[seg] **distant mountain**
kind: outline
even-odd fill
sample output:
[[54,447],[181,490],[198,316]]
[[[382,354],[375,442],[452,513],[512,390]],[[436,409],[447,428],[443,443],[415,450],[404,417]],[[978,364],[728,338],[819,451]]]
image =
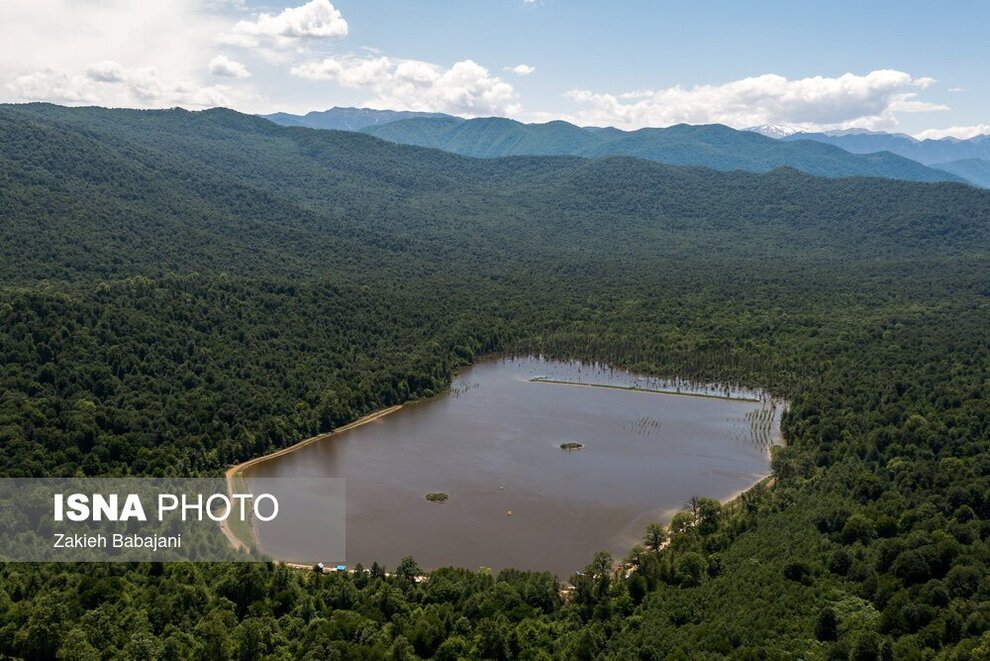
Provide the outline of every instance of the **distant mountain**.
[[397,143],[424,146],[475,157],[494,157],[532,155],[570,155],[591,157],[632,156],[674,165],[697,165],[725,171],[740,170],[763,172],[782,167],[791,167],[813,175],[829,177],[868,176],[917,181],[965,181],[961,177],[942,170],[936,170],[906,158],[888,153],[858,155],[818,141],[785,141],[769,138],[754,132],[737,130],[721,125],[679,125],[667,128],[650,128],[629,132],[616,129],[586,129],[561,121],[544,124],[526,124],[503,118],[466,119],[446,117],[409,119],[365,128],[363,132]]
[[932,167],[952,173],[984,188],[990,188],[990,160],[984,159],[963,159],[933,165]]
[[[821,132],[830,136],[860,135],[864,134],[887,135],[893,135],[909,137],[904,134],[894,134],[883,132],[874,131],[862,128],[849,128],[845,129],[834,129]],[[792,134],[797,133],[801,133],[804,131],[793,131]]]
[[[486,158],[520,155],[567,155],[590,154],[595,148],[614,140],[614,134],[604,129],[588,130],[560,120],[543,124],[525,124],[505,118],[495,117],[467,120],[460,118],[448,117],[439,119],[412,119],[364,129],[365,133],[394,142],[435,148],[468,156]],[[627,135],[619,130],[620,135]]]
[[342,107],[336,107],[323,111],[315,111],[302,115],[295,115],[282,112],[261,116],[277,124],[285,126],[300,126],[310,128],[360,131],[368,127],[382,125],[397,121],[415,118],[447,118],[451,116],[440,113],[382,110],[364,108]]
[[[430,283],[467,279],[485,264],[509,278],[554,258],[551,280],[633,251],[649,273],[662,253],[671,265],[692,255],[705,274],[714,247],[746,262],[789,254],[799,260],[866,258],[984,251],[990,236],[990,193],[955,184],[930,185],[870,179],[827,180],[786,168],[763,174],[667,165],[638,158],[545,156],[485,159],[390,143],[362,133],[281,127],[264,119],[221,108],[202,111],[69,108],[45,104],[0,105],[0,282],[15,283],[194,274],[276,279],[342,277],[347,272],[363,284],[372,270],[403,283],[402,273],[421,274]],[[563,122],[527,127],[508,120],[454,121],[459,136],[472,127],[496,137],[509,128],[522,137],[517,148],[530,146],[534,136],[548,136],[540,148],[565,147],[569,140],[584,140],[588,151],[607,151],[608,145],[589,142],[618,135],[617,149],[651,156],[662,146],[670,157],[704,153],[712,163],[733,164],[727,155],[755,144],[793,151],[804,147],[722,127],[687,126],[631,132],[583,130]],[[554,270],[581,254],[574,271]],[[829,145],[806,143],[821,151],[845,153]],[[448,120],[405,120],[446,126]]]
[[860,154],[887,151],[929,165],[967,159],[979,159],[990,160],[990,135],[984,135],[965,140],[950,138],[935,140],[918,140],[908,135],[870,132],[842,133],[798,133],[783,137],[782,140],[811,140],[836,146],[852,153]]
[[783,138],[799,132],[799,130],[783,125],[764,124],[766,125],[750,127],[744,130],[757,133],[772,138]]

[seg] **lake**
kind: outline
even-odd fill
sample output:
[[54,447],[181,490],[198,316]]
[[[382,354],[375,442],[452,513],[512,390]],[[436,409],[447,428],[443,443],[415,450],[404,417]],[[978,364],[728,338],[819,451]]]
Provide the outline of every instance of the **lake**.
[[[665,521],[693,495],[727,500],[769,474],[769,443],[779,438],[780,403],[662,393],[628,389],[677,389],[708,395],[725,394],[721,389],[691,387],[576,362],[556,362],[533,357],[485,361],[459,372],[448,394],[406,406],[395,413],[249,468],[246,477],[346,477],[346,558],[325,558],[318,527],[267,535],[264,525],[257,528],[262,549],[276,558],[301,562],[382,563],[391,570],[404,555],[412,555],[424,569],[451,566],[550,570],[565,579],[589,563],[594,552],[604,549],[620,559],[639,541],[648,522]],[[449,494],[445,503],[429,502],[425,496],[433,491]],[[565,443],[581,444],[580,450],[563,450]],[[584,387],[573,383],[594,384],[612,387]],[[736,396],[759,397],[744,391]]]

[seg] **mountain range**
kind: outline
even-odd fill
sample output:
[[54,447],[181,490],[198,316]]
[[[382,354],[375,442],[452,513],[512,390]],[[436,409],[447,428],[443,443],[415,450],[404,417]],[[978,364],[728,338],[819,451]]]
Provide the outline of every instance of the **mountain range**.
[[796,133],[778,136],[785,141],[815,141],[836,146],[855,154],[865,154],[884,151],[899,155],[940,170],[952,173],[982,187],[990,188],[990,135],[981,135],[966,140],[951,138],[919,140],[907,135],[865,131],[834,133]]
[[[531,127],[507,120],[415,119],[385,125],[394,128],[453,125],[464,131],[488,130],[491,137],[517,136],[517,143],[492,141],[488,154],[533,151],[577,151],[569,140],[580,139],[591,159],[568,156],[518,156],[498,159],[470,158],[440,150],[398,145],[363,133],[280,127],[264,119],[224,109],[205,111],[114,111],[32,104],[0,107],[0,177],[6,182],[0,201],[10,214],[4,233],[6,275],[11,282],[41,274],[70,279],[86,274],[129,275],[141,265],[144,273],[220,270],[245,274],[341,270],[371,251],[380,262],[391,252],[404,265],[414,252],[451,244],[453,233],[473,246],[488,246],[504,260],[504,239],[490,223],[529,239],[515,243],[512,252],[542,254],[549,237],[578,230],[576,223],[602,240],[616,227],[599,227],[598,208],[608,200],[609,219],[629,213],[632,221],[649,208],[658,225],[636,225],[639,239],[686,221],[710,246],[724,229],[746,227],[752,218],[769,219],[767,241],[751,247],[786,243],[789,232],[806,253],[814,246],[844,254],[863,249],[891,228],[928,237],[938,224],[938,208],[969,195],[966,185],[931,186],[867,179],[828,181],[783,167],[765,174],[673,166],[642,159],[607,156],[609,143],[635,156],[654,155],[635,140],[644,133],[672,154],[693,154],[712,135],[787,151],[810,146],[824,153],[845,154],[840,149],[816,143],[786,143],[721,127],[677,127],[640,132],[588,131],[561,122]],[[851,199],[848,209],[865,200],[890,216],[884,229],[867,227],[832,209],[840,195]],[[561,221],[549,235],[531,235],[530,223],[549,215]],[[708,160],[730,168],[740,161],[727,160],[732,147],[716,143]],[[57,217],[31,192],[43,184],[48,199],[60,201]],[[931,212],[922,228],[903,226],[922,206]],[[471,217],[471,232],[460,228]],[[915,240],[902,235],[899,245]]]
[[983,135],[965,140],[950,138],[918,140],[908,135],[876,132],[855,132],[829,133],[795,133],[780,137],[784,141],[811,140],[836,146],[852,153],[860,154],[887,151],[929,165],[968,159],[990,159],[990,135]]
[[791,167],[813,175],[827,177],[871,176],[916,181],[964,181],[963,177],[941,170],[930,168],[910,159],[890,153],[852,154],[843,149],[817,141],[783,141],[719,125],[677,125],[666,128],[646,128],[634,131],[624,131],[613,128],[583,128],[561,121],[538,124],[525,124],[506,118],[461,119],[452,117],[436,118],[421,117],[366,127],[363,132],[394,142],[435,148],[475,157],[496,157],[530,155],[569,155],[590,157],[631,156],[673,165],[702,166],[724,171],[738,170],[765,172],[781,167]]
[[296,115],[282,112],[261,116],[281,126],[296,126],[319,129],[358,131],[371,127],[414,118],[446,118],[452,116],[441,113],[384,110],[348,107],[336,107],[323,111],[313,111],[303,115]]
[[990,136],[963,141],[950,139],[918,141],[909,136],[856,130],[821,133],[801,133],[784,126],[763,126],[740,131],[721,125],[686,125],[625,131],[613,128],[582,127],[562,121],[531,125],[500,117],[466,119],[441,113],[338,107],[302,115],[279,113],[262,116],[280,125],[363,132],[393,142],[433,148],[469,156],[485,158],[530,155],[566,155],[590,157],[631,156],[673,165],[697,165],[725,171],[738,170],[765,172],[780,167],[791,167],[813,175],[827,177],[870,176],[913,181],[956,181],[990,188]]

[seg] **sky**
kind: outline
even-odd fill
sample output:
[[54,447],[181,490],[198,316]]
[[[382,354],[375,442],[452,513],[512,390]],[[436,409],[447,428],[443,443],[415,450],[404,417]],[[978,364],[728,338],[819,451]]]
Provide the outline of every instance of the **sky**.
[[579,124],[630,129],[686,123],[721,123],[738,128],[770,124],[806,130],[857,128],[907,133],[919,137],[967,137],[990,132],[990,3],[983,1],[856,0],[798,1],[536,0],[3,0],[0,4],[0,102],[48,101],[68,105],[156,108],[180,106],[192,109],[224,106],[251,113],[306,112],[344,105],[443,112],[464,116],[505,116],[531,123],[561,119]]

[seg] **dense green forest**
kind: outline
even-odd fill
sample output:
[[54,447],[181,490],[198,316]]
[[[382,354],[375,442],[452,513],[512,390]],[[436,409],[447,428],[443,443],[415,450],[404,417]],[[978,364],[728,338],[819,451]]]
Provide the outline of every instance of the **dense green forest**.
[[926,184],[867,178],[821,179],[787,169],[758,174],[675,167],[629,158],[524,157],[486,160],[385,142],[363,134],[288,128],[230,111],[138,111],[0,105],[0,469],[3,475],[219,475],[227,465],[336,427],[379,407],[444,391],[455,368],[493,351],[594,359],[652,374],[764,387],[792,402],[782,424],[789,443],[772,454],[773,480],[726,507],[699,495],[665,527],[650,526],[622,570],[601,554],[576,576],[439,569],[420,583],[414,559],[349,575],[323,575],[264,564],[0,564],[0,655],[34,659],[461,659],[984,659],[990,650],[990,193],[955,183]]

